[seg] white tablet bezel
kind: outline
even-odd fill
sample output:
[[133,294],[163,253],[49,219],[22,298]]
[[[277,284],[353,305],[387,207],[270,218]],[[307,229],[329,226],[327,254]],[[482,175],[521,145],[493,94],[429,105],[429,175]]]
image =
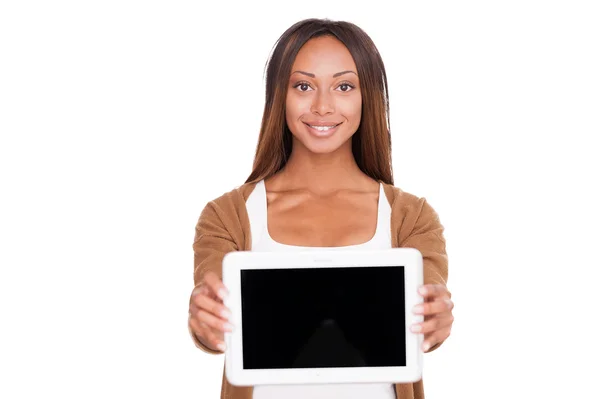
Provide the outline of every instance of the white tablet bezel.
[[[317,251],[287,252],[263,252],[237,251],[228,253],[223,260],[223,281],[230,293],[223,303],[232,311],[231,321],[234,326],[234,331],[225,334],[225,362],[226,376],[231,384],[241,386],[286,384],[337,383],[408,383],[420,380],[422,373],[422,349],[423,335],[410,331],[410,325],[423,321],[423,316],[412,313],[413,306],[424,302],[417,290],[423,283],[423,262],[421,253],[413,248],[394,248],[381,250]],[[405,276],[406,352],[406,367],[305,368],[299,369],[243,369],[242,335],[243,331],[241,311],[242,307],[240,271],[244,269],[348,267],[363,267],[366,266],[404,266]]]

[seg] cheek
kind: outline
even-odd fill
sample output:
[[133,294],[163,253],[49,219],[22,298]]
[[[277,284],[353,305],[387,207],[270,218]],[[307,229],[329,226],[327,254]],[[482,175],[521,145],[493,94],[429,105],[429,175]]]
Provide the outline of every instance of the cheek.
[[303,103],[293,98],[289,95],[286,99],[286,119],[289,123],[293,123],[298,120],[303,113]]
[[343,104],[339,109],[341,114],[345,116],[350,122],[358,123],[360,121],[362,110],[362,105],[361,98],[359,97]]

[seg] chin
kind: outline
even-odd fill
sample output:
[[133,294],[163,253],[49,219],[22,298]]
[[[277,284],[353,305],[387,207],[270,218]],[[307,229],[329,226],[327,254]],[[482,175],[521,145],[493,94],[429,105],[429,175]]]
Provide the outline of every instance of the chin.
[[341,140],[337,140],[333,137],[326,139],[317,139],[310,137],[304,137],[298,140],[309,151],[316,154],[326,154],[335,152],[346,145],[349,140],[351,140],[351,136]]

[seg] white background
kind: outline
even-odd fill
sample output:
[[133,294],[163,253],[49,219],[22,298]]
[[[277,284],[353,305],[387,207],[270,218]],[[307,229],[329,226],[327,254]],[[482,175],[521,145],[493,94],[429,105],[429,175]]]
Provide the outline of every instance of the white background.
[[424,380],[427,398],[597,398],[598,331],[593,327],[598,309],[599,251],[598,138],[600,130],[600,15],[597,1],[505,1],[336,2],[306,1],[294,3],[163,1],[14,1],[0,4],[0,312],[0,398],[218,398],[224,358],[207,355],[194,347],[187,330],[188,299],[193,285],[192,243],[195,223],[206,202],[243,183],[250,172],[264,105],[264,65],[277,38],[294,22],[311,17],[347,20],[365,29],[380,50],[389,77],[395,184],[404,190],[426,198],[438,212],[446,230],[450,287],[455,303],[453,336],[438,350],[425,356]]

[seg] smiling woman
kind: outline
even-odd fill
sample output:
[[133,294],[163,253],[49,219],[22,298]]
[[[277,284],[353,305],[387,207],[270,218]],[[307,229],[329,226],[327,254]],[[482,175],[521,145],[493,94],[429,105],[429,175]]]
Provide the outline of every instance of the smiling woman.
[[[286,98],[286,122],[299,144],[306,150],[316,153],[326,153],[345,145],[351,145],[349,139],[357,130],[361,122],[362,100],[360,90],[360,83],[353,58],[347,48],[338,40],[330,36],[323,36],[308,41],[299,51],[292,67],[293,71],[290,78],[291,86]],[[332,70],[341,72],[331,73]]]
[[[405,247],[418,249],[423,257],[424,286],[418,291],[426,303],[413,312],[424,315],[424,322],[412,325],[411,332],[424,335],[423,352],[429,352],[439,347],[449,335],[453,321],[451,295],[446,287],[448,264],[442,226],[437,214],[425,199],[404,191],[393,185],[387,78],[383,62],[374,44],[367,34],[353,23],[323,19],[307,19],[294,24],[279,39],[267,66],[265,107],[252,171],[245,184],[208,203],[204,208],[197,223],[194,244],[194,289],[190,298],[189,329],[197,348],[217,355],[225,350],[224,333],[235,327],[230,324],[230,313],[223,303],[227,290],[222,281],[222,259],[230,251],[295,251],[309,249],[319,251]],[[423,399],[423,382],[400,384],[354,384],[240,387],[233,386],[224,377],[221,397],[230,399],[317,398]],[[257,325],[268,328],[266,322],[257,320]]]
[[[336,149],[348,153],[349,148],[359,170],[373,178],[393,185],[391,165],[391,143],[387,78],[383,62],[377,48],[367,34],[354,24],[342,21],[308,19],[297,23],[288,29],[280,38],[267,67],[266,88],[266,102],[253,171],[246,182],[256,181],[265,178],[282,169],[292,154],[293,143],[316,154],[329,153]],[[315,126],[329,126],[338,125],[333,131]]]

